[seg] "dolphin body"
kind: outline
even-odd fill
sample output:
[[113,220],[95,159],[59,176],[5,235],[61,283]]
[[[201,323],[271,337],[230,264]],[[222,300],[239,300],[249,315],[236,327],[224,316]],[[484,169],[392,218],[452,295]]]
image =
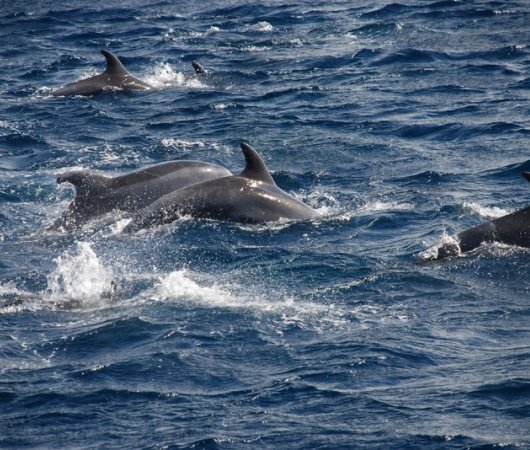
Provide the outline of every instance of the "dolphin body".
[[100,50],[107,62],[107,67],[105,71],[98,75],[69,84],[59,89],[53,91],[50,95],[57,96],[73,96],[77,95],[88,96],[96,95],[108,90],[122,90],[127,91],[144,90],[152,88],[152,86],[132,76],[123,65],[116,55],[106,50]]
[[[484,243],[488,243],[497,242],[509,245],[530,248],[530,206],[523,209],[482,224],[461,232],[457,234],[452,242],[444,243],[438,250],[438,254],[431,259],[438,259],[460,255],[462,253],[468,252],[478,247]],[[523,176],[530,182],[530,172],[524,172]]]
[[188,186],[170,193],[160,198],[150,205],[136,213],[129,224],[123,229],[125,233],[135,232],[141,229],[171,222],[184,215],[189,215],[196,218],[202,218],[231,221],[243,223],[261,223],[277,221],[281,219],[300,220],[313,219],[319,215],[315,210],[297,200],[282,190],[275,184],[265,163],[256,150],[246,143],[242,143],[241,147],[246,161],[245,169],[238,175],[219,178]]
[[53,228],[62,228],[68,230],[79,227],[96,217],[114,210],[120,210],[134,213],[152,203],[159,198],[173,191],[195,183],[231,175],[229,170],[217,165],[197,161],[183,160],[178,160],[159,164],[140,170],[116,177],[110,177],[81,170],[68,171],[57,178],[57,184],[68,182],[75,186],[76,195],[61,218],[56,221]]

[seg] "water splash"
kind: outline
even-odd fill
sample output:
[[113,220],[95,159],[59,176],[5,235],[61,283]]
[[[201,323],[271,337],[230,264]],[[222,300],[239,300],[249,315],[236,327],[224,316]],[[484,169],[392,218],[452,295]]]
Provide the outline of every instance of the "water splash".
[[188,150],[195,148],[203,148],[206,146],[205,142],[199,140],[195,141],[188,141],[180,139],[169,138],[165,138],[160,142],[164,147],[173,148],[183,149]]
[[203,88],[208,87],[200,79],[192,75],[186,75],[183,73],[174,69],[173,66],[168,63],[161,63],[156,65],[151,73],[144,77],[144,81],[152,86],[156,89],[162,89],[174,87],[178,87]]
[[463,202],[463,208],[470,210],[474,213],[489,219],[493,219],[509,214],[509,211],[503,209],[498,207],[485,207],[480,205],[476,203],[468,202]]
[[161,278],[159,284],[155,286],[155,298],[163,300],[166,299],[183,299],[205,303],[209,303],[231,305],[235,303],[229,292],[220,286],[201,286],[191,278],[190,273],[184,269],[183,270],[175,271]]
[[266,21],[261,21],[249,26],[246,29],[250,31],[265,33],[266,32],[270,32],[274,29],[273,25]]
[[0,314],[10,314],[28,310],[34,311],[39,309],[38,303],[34,302],[36,295],[28,291],[21,289],[11,282],[0,284]]
[[111,271],[104,266],[88,242],[78,242],[75,254],[66,253],[56,259],[56,269],[48,276],[45,300],[60,306],[88,307],[89,308],[101,306],[107,303],[115,287]]
[[402,203],[391,201],[385,201],[377,200],[372,202],[367,203],[358,210],[359,213],[368,213],[384,211],[405,211],[412,210],[414,206],[410,203]]
[[426,249],[420,252],[417,256],[418,260],[423,262],[436,260],[443,256],[461,256],[461,252],[459,243],[454,236],[448,235],[445,230],[441,240],[438,244],[437,244]]
[[156,301],[166,301],[170,300],[198,305],[209,308],[221,308],[237,310],[247,310],[251,313],[260,317],[265,314],[280,318],[280,322],[285,325],[296,323],[302,326],[315,326],[319,328],[323,326],[337,326],[344,323],[344,311],[334,305],[322,304],[304,300],[299,301],[287,294],[281,294],[273,299],[260,294],[257,287],[243,288],[236,284],[220,284],[216,282],[210,283],[206,280],[199,280],[200,276],[184,269],[167,274],[160,278],[149,296]]

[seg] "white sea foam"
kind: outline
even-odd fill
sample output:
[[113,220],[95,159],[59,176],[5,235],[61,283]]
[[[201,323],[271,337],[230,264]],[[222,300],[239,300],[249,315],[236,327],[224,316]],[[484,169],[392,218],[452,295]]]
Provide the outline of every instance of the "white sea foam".
[[356,209],[345,207],[343,203],[332,194],[320,190],[316,190],[306,194],[293,194],[297,199],[308,204],[318,212],[322,218],[330,217],[336,220],[348,221],[357,215],[370,214],[383,211],[408,211],[414,208],[413,204],[405,202],[388,201],[378,200],[367,203]]
[[[174,69],[169,63],[158,63],[153,69],[151,73],[144,77],[144,81],[157,89],[162,89],[172,87],[182,87],[201,88],[205,88],[206,86],[200,79],[191,75],[186,75],[183,73]],[[191,65],[190,70],[191,72]]]
[[249,46],[242,47],[242,49],[240,50],[251,52],[262,52],[267,51],[270,49],[267,47],[261,47],[253,45],[249,45]]
[[189,141],[178,139],[168,138],[164,138],[161,142],[163,146],[167,147],[176,148],[180,148],[189,149],[197,147],[203,148],[206,144],[202,141]]
[[0,284],[0,300],[7,300],[7,305],[0,308],[0,314],[7,314],[30,310],[38,310],[37,304],[33,301],[37,296],[32,293],[19,288],[13,282],[8,282],[4,284]]
[[73,302],[81,307],[97,307],[105,303],[112,293],[114,286],[112,272],[104,266],[88,242],[78,242],[76,250],[73,254],[66,253],[56,259],[56,269],[48,276],[45,300],[58,305],[65,305]]
[[336,197],[330,193],[322,191],[317,189],[308,193],[304,195],[294,195],[297,199],[308,204],[318,212],[321,216],[325,216],[333,214],[337,212],[340,208],[340,204]]
[[510,213],[509,211],[496,207],[485,207],[480,205],[476,203],[464,202],[463,205],[464,208],[470,210],[474,213],[486,218],[491,219],[497,218],[505,215]]
[[132,219],[130,218],[122,218],[124,219],[120,219],[113,223],[110,227],[110,234],[113,235],[120,234],[126,226],[130,223]]
[[232,284],[222,284],[201,280],[199,276],[184,269],[170,273],[160,278],[150,296],[157,301],[166,301],[170,300],[200,305],[204,307],[243,310],[247,310],[252,313],[260,315],[268,313],[278,316],[283,324],[297,323],[301,324],[318,322],[337,325],[343,322],[343,313],[332,305],[321,304],[307,301],[297,301],[289,295],[275,295],[274,299],[269,296],[265,296],[256,292],[256,286],[245,288]]
[[220,103],[218,104],[214,104],[210,107],[215,110],[224,110],[228,108],[234,107],[237,106],[233,103]]
[[5,120],[0,120],[0,128],[2,128],[11,130],[15,130],[17,129],[16,125],[12,124],[9,122]]
[[247,27],[248,30],[258,32],[269,32],[273,30],[275,28],[269,22],[263,21],[261,21]]
[[368,213],[384,211],[407,211],[413,209],[413,205],[409,203],[402,203],[390,201],[385,201],[377,200],[372,202],[367,203],[360,208],[359,208],[358,212],[363,213]]
[[185,17],[182,15],[177,13],[173,13],[169,14],[164,13],[164,15],[160,14],[150,14],[146,15],[134,16],[134,19],[140,21],[156,20],[164,16],[170,17],[174,19],[179,19]]
[[201,286],[191,278],[189,272],[183,268],[183,270],[175,271],[161,278],[160,283],[155,286],[155,297],[162,299],[184,299],[203,303],[225,305],[231,305],[234,303],[230,294],[221,287],[216,285],[208,286]]
[[436,260],[439,256],[439,252],[441,248],[445,246],[449,247],[457,253],[453,256],[457,256],[461,255],[459,243],[454,236],[447,234],[445,230],[444,233],[439,243],[428,248],[422,251],[418,255],[418,259],[421,261],[427,261]]

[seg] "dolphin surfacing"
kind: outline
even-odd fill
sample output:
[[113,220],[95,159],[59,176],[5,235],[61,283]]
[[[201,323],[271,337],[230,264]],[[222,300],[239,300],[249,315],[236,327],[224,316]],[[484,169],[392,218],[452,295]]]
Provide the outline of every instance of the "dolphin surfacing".
[[203,218],[230,221],[242,223],[262,223],[278,221],[282,219],[295,220],[306,220],[318,217],[318,213],[313,209],[288,194],[279,188],[274,181],[265,163],[256,150],[246,143],[242,143],[241,147],[246,161],[245,169],[238,175],[228,176],[188,186],[163,196],[147,207],[139,211],[133,216],[132,221],[123,229],[125,233],[135,232],[141,229],[172,222],[182,215],[189,215],[195,218]]
[[192,67],[194,68],[195,72],[197,75],[206,74],[208,73],[207,69],[201,64],[200,63],[196,61],[192,61]]
[[229,170],[217,165],[198,161],[184,160],[177,160],[156,165],[116,177],[112,177],[81,170],[68,171],[57,178],[59,184],[67,182],[71,183],[76,188],[76,195],[61,218],[54,224],[55,228],[71,229],[80,227],[95,217],[117,210],[133,213],[149,205],[164,195],[189,185],[231,175]]
[[[437,250],[437,254],[430,259],[439,259],[456,256],[470,251],[477,248],[483,244],[496,242],[508,245],[530,248],[530,206],[523,209],[468,229],[457,234],[452,241],[442,244]],[[522,175],[530,182],[530,172],[526,172]]]
[[69,84],[59,89],[53,91],[50,95],[57,96],[72,96],[76,95],[87,96],[97,95],[107,90],[118,90],[131,91],[152,89],[152,86],[132,76],[123,65],[117,56],[106,50],[100,50],[107,62],[107,67],[105,71],[98,75]]

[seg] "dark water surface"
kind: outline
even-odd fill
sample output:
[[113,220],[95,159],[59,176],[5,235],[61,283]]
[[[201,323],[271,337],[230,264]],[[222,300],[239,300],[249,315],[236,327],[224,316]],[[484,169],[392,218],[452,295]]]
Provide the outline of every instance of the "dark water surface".
[[[530,168],[530,5],[527,1],[430,1],[168,2],[69,1],[0,2],[0,448],[190,448],[201,449],[282,448],[451,449],[530,448],[530,251],[492,244],[464,257],[433,263],[422,263],[417,255],[455,232],[529,205],[530,187],[519,173]],[[108,216],[74,234],[45,231],[68,205],[74,190],[55,184],[55,176],[76,167],[117,175],[154,163],[181,158],[215,162],[237,172],[244,166],[239,144],[243,139],[261,151],[280,187],[320,211],[323,216],[313,222],[254,226],[185,219],[129,237],[120,233],[125,217]],[[154,90],[132,93],[111,92],[95,98],[51,97],[52,89],[104,70],[102,47],[117,53],[134,76],[157,86]],[[207,77],[195,78],[190,63],[197,59],[211,71]]]

